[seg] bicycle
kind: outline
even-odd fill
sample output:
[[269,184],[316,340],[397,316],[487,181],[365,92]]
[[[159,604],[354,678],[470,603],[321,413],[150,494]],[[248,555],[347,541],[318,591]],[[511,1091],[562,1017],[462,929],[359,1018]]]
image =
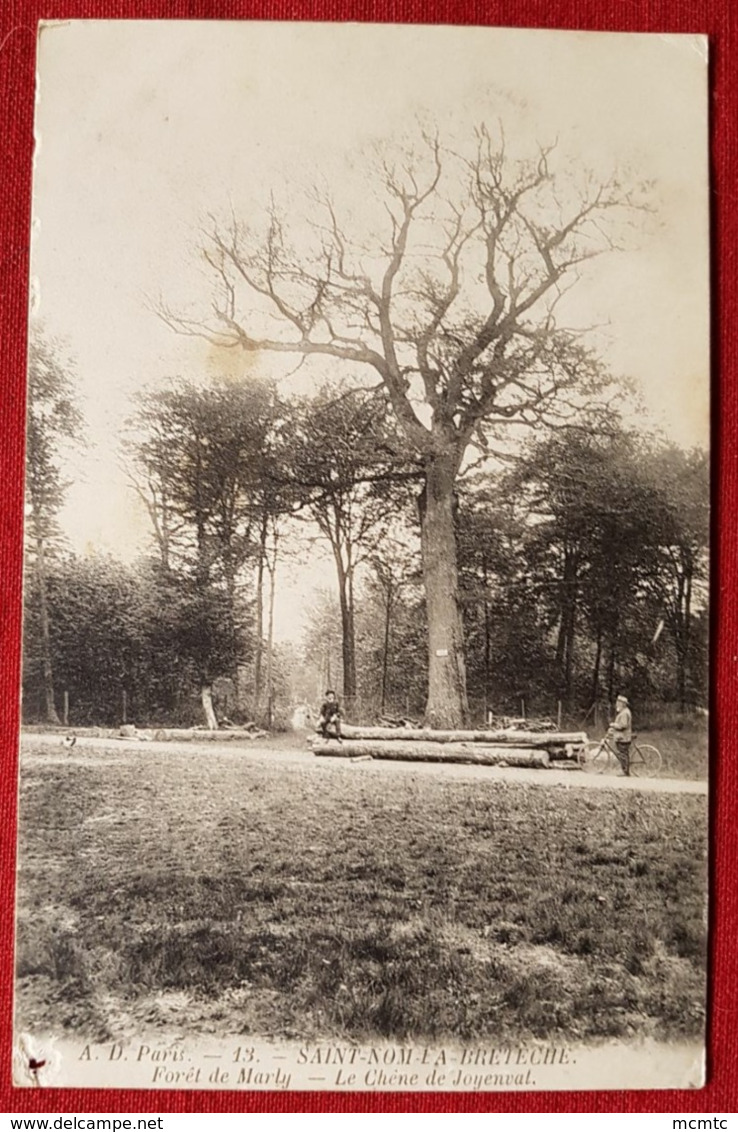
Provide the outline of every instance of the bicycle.
[[[625,771],[625,767],[612,737],[606,734],[602,739],[589,741],[581,746],[577,752],[577,760],[581,769],[590,773],[612,773],[620,769]],[[637,777],[652,777],[658,774],[662,767],[663,761],[660,751],[654,745],[637,743],[634,735],[631,745],[628,759],[630,775]]]

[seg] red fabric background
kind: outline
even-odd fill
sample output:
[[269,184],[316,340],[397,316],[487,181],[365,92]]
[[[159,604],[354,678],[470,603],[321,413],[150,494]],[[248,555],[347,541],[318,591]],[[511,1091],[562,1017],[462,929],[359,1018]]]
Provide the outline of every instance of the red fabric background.
[[[0,733],[3,761],[0,779],[0,1107],[2,1111],[96,1112],[256,1111],[331,1112],[400,1111],[735,1112],[738,1095],[738,900],[738,842],[735,837],[736,741],[735,665],[738,660],[738,618],[730,594],[736,576],[738,488],[735,306],[738,299],[737,107],[738,45],[736,9],[730,0],[439,0],[425,5],[416,0],[138,0],[4,0],[0,14],[0,375]],[[709,1019],[709,1083],[703,1091],[440,1095],[298,1094],[13,1089],[10,1083],[18,700],[19,673],[24,384],[36,20],[40,19],[115,18],[362,20],[709,34],[711,54],[714,435],[713,439],[715,516],[713,596],[719,611],[714,618],[712,817],[711,1005]]]

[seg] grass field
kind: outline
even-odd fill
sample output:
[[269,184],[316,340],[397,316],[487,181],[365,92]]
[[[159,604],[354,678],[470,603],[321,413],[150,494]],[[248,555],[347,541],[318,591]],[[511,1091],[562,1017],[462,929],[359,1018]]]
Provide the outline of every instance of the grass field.
[[703,1026],[706,806],[704,797],[545,786],[545,771],[513,782],[322,760],[262,758],[232,750],[186,751],[89,747],[69,758],[52,741],[25,756],[22,777],[18,944],[18,1023],[33,1030],[55,1027],[99,1039],[156,1029],[314,1038],[516,1038],[696,1037]]

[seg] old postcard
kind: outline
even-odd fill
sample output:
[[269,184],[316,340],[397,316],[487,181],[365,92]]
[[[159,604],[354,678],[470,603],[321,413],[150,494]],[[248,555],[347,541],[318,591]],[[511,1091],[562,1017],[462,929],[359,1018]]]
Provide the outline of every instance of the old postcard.
[[97,21],[42,25],[39,33],[30,328],[14,1079],[17,1085],[247,1090],[514,1090],[697,1087],[704,1082],[706,920],[709,346],[706,39],[698,37],[413,26]]

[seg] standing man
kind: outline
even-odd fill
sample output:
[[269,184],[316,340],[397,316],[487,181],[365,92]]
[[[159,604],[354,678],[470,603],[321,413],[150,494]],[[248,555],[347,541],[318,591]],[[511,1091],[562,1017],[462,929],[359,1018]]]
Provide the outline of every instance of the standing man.
[[630,749],[632,741],[632,716],[627,698],[623,695],[618,695],[616,702],[616,711],[615,718],[607,733],[614,739],[618,756],[626,776],[630,776]]
[[329,728],[333,728],[333,733],[340,744],[342,742],[340,718],[340,706],[334,690],[330,689],[325,692],[325,700],[321,706],[319,719],[316,731],[325,739],[330,739]]

